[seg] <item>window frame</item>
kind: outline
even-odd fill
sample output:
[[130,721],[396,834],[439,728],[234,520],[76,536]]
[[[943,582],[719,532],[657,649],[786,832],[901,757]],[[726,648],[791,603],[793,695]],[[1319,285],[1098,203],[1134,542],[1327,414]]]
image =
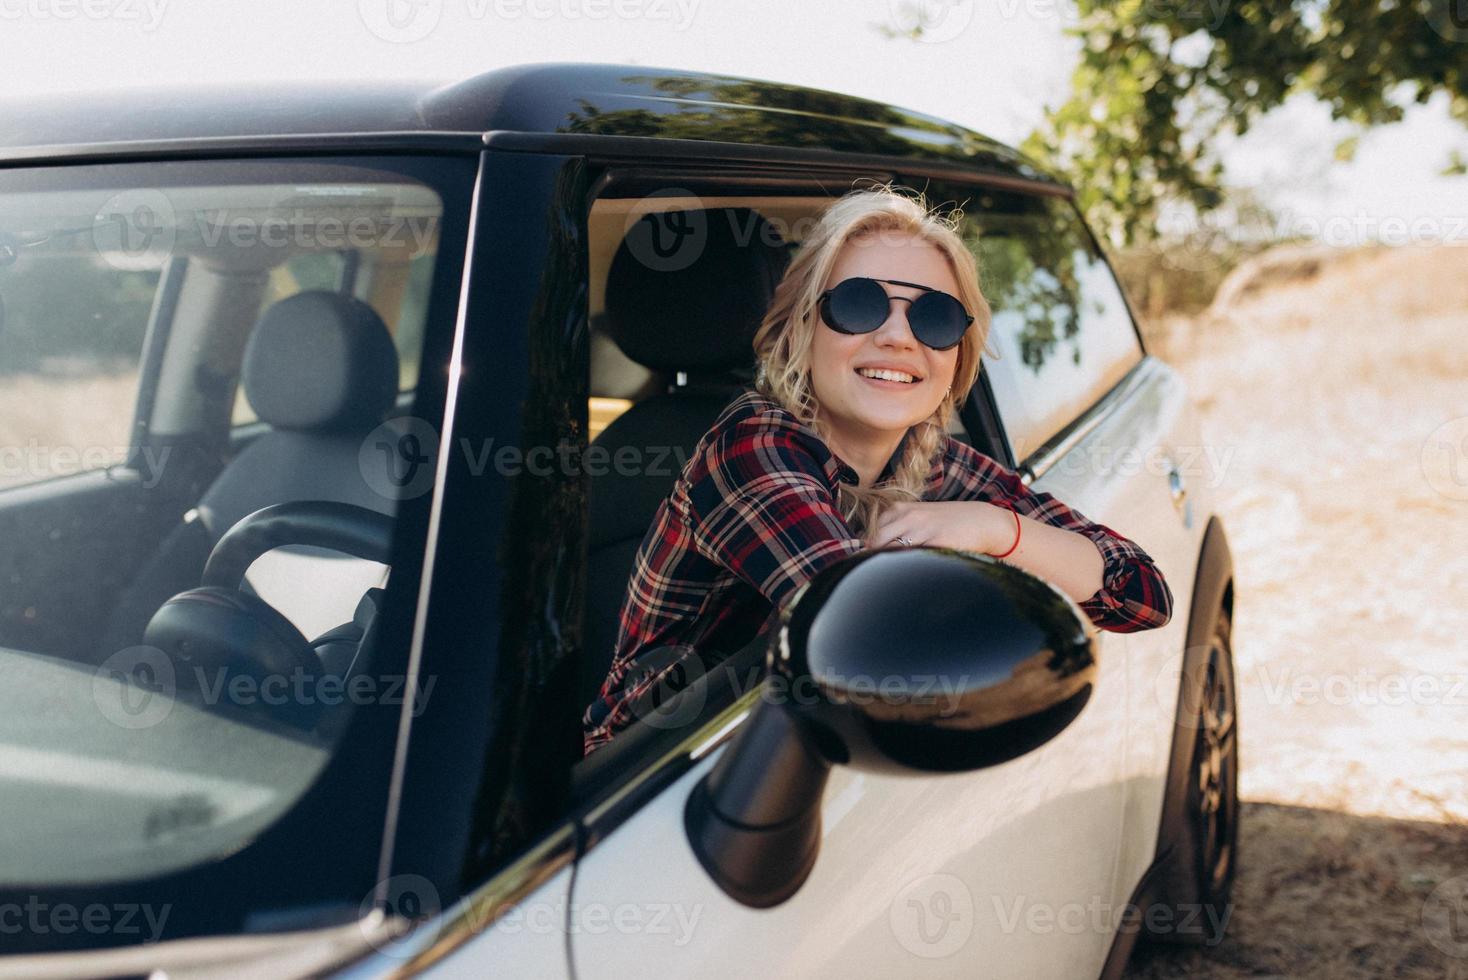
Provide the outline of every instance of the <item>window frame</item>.
[[[702,706],[689,724],[664,730],[638,722],[575,768],[570,812],[583,824],[582,851],[595,846],[619,825],[739,729],[759,695],[760,683],[747,684],[749,669],[763,662],[765,642],[756,641],[713,667],[693,687],[674,696],[702,698]],[[608,161],[609,173],[595,183],[584,204],[586,216],[604,188],[618,183],[628,196],[645,195],[670,186],[713,197],[799,196],[819,187],[836,200],[854,178],[875,178],[923,188],[927,175],[912,172],[910,161],[884,160],[885,166],[832,161],[830,173],[845,179],[847,185],[837,188],[838,178],[808,167],[753,169],[742,163],[691,172],[677,156],[649,156],[636,162]],[[958,413],[976,447],[1009,468],[1016,466],[985,369]],[[1009,191],[1021,189],[1069,199],[1069,191],[1061,185],[1003,177],[987,178],[982,172],[965,171],[964,186]],[[959,182],[951,170],[938,170],[945,184]]]

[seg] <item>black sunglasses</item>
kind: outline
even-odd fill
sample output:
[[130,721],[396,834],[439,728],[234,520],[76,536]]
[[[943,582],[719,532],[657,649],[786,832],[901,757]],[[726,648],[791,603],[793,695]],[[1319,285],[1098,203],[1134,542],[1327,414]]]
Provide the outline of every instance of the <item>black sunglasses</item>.
[[[910,302],[907,318],[914,337],[925,346],[937,350],[947,350],[957,345],[973,319],[958,299],[950,294],[919,284],[896,280],[855,277],[846,279],[820,295],[820,312],[823,321],[832,329],[845,334],[862,334],[874,331],[887,320],[892,299]],[[899,296],[889,296],[880,283],[923,289],[923,294],[915,299]]]

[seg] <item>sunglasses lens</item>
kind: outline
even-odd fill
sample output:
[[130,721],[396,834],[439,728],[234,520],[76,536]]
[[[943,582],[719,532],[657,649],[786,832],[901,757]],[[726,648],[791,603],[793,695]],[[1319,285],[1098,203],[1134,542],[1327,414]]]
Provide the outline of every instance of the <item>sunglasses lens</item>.
[[909,321],[915,337],[921,342],[934,349],[945,350],[958,344],[968,326],[968,315],[961,303],[954,297],[946,293],[930,292],[924,294],[911,304],[909,312]]
[[877,329],[888,318],[889,302],[887,294],[880,284],[870,279],[852,278],[843,281],[831,290],[821,308],[822,316],[827,325],[840,332],[851,334],[867,333]]

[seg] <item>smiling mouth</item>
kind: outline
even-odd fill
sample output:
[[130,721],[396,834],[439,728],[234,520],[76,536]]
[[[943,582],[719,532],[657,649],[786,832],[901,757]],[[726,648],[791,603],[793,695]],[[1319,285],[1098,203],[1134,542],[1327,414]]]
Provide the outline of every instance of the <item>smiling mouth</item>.
[[915,384],[921,381],[921,378],[904,372],[886,369],[866,368],[858,368],[854,370],[858,375],[870,380],[884,381],[902,384]]

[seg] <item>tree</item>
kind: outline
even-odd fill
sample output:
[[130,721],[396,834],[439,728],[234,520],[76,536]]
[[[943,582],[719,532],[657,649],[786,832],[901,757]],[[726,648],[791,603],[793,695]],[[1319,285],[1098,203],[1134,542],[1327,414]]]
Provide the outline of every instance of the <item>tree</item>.
[[[1178,203],[1203,215],[1225,204],[1222,164],[1214,152],[1214,137],[1221,133],[1244,134],[1256,119],[1296,93],[1309,93],[1329,106],[1333,116],[1364,127],[1400,120],[1406,105],[1446,92],[1453,117],[1468,123],[1468,0],[1075,0],[1082,59],[1073,73],[1070,98],[1048,115],[1021,148],[1072,178],[1087,216],[1117,245],[1149,236],[1161,206]],[[912,7],[898,37],[921,38],[927,22],[939,23],[954,0],[927,0]],[[1464,172],[1462,157],[1444,161],[1446,174]]]
[[1023,148],[1074,177],[1084,209],[1115,243],[1130,243],[1151,226],[1165,201],[1181,202],[1204,214],[1224,204],[1223,166],[1213,151],[1213,136],[1226,132],[1243,135],[1257,118],[1296,93],[1309,93],[1327,105],[1335,118],[1366,126],[1401,120],[1406,105],[1445,91],[1454,117],[1468,124],[1468,0],[1130,0],[1120,3],[1077,0],[1082,57],[1073,75],[1071,98],[1051,112]]

